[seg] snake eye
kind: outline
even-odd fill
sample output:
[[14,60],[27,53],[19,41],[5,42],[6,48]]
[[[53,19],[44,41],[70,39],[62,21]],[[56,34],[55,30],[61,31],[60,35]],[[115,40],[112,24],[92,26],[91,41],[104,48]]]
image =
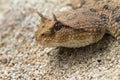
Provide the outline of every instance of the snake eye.
[[62,28],[63,24],[61,22],[57,21],[54,26],[54,30],[58,31]]

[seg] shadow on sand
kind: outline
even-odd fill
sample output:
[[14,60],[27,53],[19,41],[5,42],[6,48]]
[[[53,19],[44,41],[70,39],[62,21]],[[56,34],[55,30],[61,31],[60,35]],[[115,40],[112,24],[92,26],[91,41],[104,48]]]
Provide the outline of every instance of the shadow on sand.
[[110,50],[108,48],[113,44],[114,44],[115,39],[111,36],[107,34],[103,37],[103,39],[99,41],[99,42],[85,47],[79,48],[66,48],[62,47],[55,49],[56,50],[52,52],[56,55],[54,55],[54,61],[53,59],[53,55],[52,58],[53,62],[55,62],[54,66],[55,64],[55,66],[58,65],[57,67],[59,68],[63,68],[61,67],[68,64],[68,65],[70,64],[72,68],[72,65],[77,65],[82,64],[82,65],[90,63],[90,62],[92,59],[93,57],[96,61],[101,62],[101,60],[98,60],[98,58],[101,59],[101,57],[105,55],[105,53],[109,53]]

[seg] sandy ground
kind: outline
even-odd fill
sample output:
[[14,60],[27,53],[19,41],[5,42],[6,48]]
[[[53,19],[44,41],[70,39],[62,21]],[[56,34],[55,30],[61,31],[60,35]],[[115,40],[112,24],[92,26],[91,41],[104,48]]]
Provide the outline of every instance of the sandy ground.
[[[66,6],[66,4],[70,1],[58,0],[9,0],[0,0],[0,53],[0,80],[120,80],[120,47],[116,40],[115,39],[109,35],[105,35],[103,39],[97,43],[83,48],[74,49],[64,48],[44,48],[35,41],[34,34],[37,29],[37,25],[41,24],[40,23],[40,18],[37,14],[29,12],[29,8],[32,8],[37,9],[45,15],[46,17],[51,18],[52,16],[51,17],[52,12],[67,10],[68,10],[72,9],[70,5]],[[84,5],[92,4],[96,2],[98,0],[88,0],[90,1],[85,0],[87,1]],[[109,1],[111,0],[107,0],[105,1]]]

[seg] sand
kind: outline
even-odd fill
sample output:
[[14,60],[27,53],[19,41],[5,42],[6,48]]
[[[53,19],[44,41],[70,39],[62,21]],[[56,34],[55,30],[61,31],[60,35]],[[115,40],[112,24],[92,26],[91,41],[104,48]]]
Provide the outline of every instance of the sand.
[[[38,29],[37,25],[40,25],[40,17],[35,13],[31,13],[30,8],[38,9],[37,10],[39,11],[48,18],[52,18],[52,13],[54,12],[73,9],[72,8],[72,7],[68,5],[69,1],[69,0],[63,1],[65,0],[12,0],[0,0],[0,80],[120,80],[120,46],[116,40],[112,37],[109,35],[105,35],[103,39],[97,43],[92,45],[87,46],[83,48],[72,49],[66,48],[44,48],[36,42],[34,35],[36,30]],[[97,1],[95,0],[88,0],[90,1],[85,0],[88,1],[83,5],[91,5]],[[109,1],[111,0],[107,0],[105,1]]]

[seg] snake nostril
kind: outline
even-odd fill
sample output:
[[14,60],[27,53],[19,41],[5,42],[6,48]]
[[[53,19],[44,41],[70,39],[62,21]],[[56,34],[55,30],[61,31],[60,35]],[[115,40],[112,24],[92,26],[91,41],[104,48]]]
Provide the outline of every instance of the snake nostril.
[[42,37],[46,35],[44,34],[43,32],[41,35]]

